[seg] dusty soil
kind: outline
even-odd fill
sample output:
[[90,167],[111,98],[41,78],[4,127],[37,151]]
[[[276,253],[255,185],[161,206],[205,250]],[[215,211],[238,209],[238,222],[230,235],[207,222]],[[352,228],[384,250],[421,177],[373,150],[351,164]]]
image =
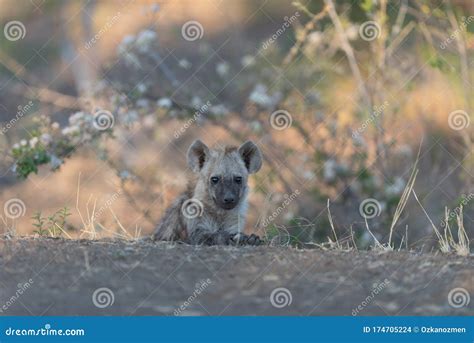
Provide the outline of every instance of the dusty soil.
[[[173,315],[179,307],[181,315],[351,315],[354,309],[361,305],[358,315],[474,315],[474,301],[460,308],[449,306],[448,295],[451,290],[460,287],[474,295],[474,258],[400,252],[383,253],[306,250],[278,247],[195,247],[182,244],[154,243],[146,241],[88,240],[39,239],[27,238],[9,239],[0,238],[0,315]],[[96,289],[107,287],[113,294],[113,302],[106,296],[98,300],[100,308],[94,305],[93,296]],[[273,306],[270,298],[273,290],[280,287],[287,288],[292,301],[287,305],[289,297],[276,297]]]

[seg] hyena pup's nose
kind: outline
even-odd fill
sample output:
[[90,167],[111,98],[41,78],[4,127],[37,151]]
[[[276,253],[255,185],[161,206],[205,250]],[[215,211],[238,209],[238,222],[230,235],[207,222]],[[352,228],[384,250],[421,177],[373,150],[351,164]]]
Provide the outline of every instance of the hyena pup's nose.
[[224,199],[224,203],[227,204],[231,204],[235,203],[235,197],[225,197]]

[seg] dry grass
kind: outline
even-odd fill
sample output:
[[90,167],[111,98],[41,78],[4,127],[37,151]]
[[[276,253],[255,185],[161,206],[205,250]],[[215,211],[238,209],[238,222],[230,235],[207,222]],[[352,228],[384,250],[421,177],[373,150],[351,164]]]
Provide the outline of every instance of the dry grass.
[[[431,224],[438,241],[440,251],[445,254],[452,253],[461,256],[470,256],[469,238],[464,226],[463,215],[463,208],[461,204],[459,212],[455,212],[456,216],[457,233],[454,237],[449,221],[449,210],[445,208],[445,226],[443,234],[437,228],[426,211],[413,188],[418,174],[417,166],[419,158],[417,158],[413,170],[395,211],[389,230],[389,239],[388,243],[381,243],[370,229],[367,218],[365,218],[365,226],[374,241],[373,250],[383,252],[394,251],[395,247],[392,241],[393,234],[397,223],[406,206],[411,194],[412,194]],[[324,250],[337,250],[344,251],[357,249],[352,228],[350,229],[351,234],[352,246],[348,241],[346,246],[343,247],[337,236],[330,208],[329,198],[327,204],[328,218],[334,237],[334,241],[329,236],[327,242],[321,244],[313,243],[313,245]],[[408,250],[408,224],[397,251],[401,251],[405,242],[405,249]]]
[[454,237],[449,223],[449,212],[446,207],[445,214],[445,226],[443,234],[438,230],[436,226],[433,222],[425,209],[419,200],[415,192],[413,190],[413,194],[417,202],[420,206],[430,223],[433,229],[438,241],[440,251],[445,254],[454,253],[460,256],[468,256],[470,253],[469,242],[469,238],[465,229],[463,219],[463,208],[464,207],[460,206],[460,212],[456,214],[456,220],[458,229],[457,234],[457,241]]
[[141,231],[137,226],[134,235],[130,234],[121,223],[111,206],[107,207],[114,219],[116,226],[114,226],[120,230],[111,230],[96,220],[96,216],[97,200],[95,199],[92,206],[90,206],[92,196],[90,196],[86,204],[86,214],[84,215],[81,211],[79,202],[80,194],[80,188],[81,174],[79,174],[77,185],[76,200],[76,211],[82,222],[82,227],[79,234],[79,238],[86,236],[90,239],[102,238],[101,234],[97,232],[96,227],[100,227],[102,231],[106,233],[106,236],[111,236],[115,238],[119,238],[129,240],[136,239],[141,236]]
[[403,192],[394,214],[390,228],[390,232],[388,244],[389,248],[393,248],[392,241],[394,230],[399,219],[403,211],[404,210],[409,199],[410,194],[413,189],[418,173],[418,169],[416,169],[416,164],[417,166],[418,159],[417,159],[411,175]]

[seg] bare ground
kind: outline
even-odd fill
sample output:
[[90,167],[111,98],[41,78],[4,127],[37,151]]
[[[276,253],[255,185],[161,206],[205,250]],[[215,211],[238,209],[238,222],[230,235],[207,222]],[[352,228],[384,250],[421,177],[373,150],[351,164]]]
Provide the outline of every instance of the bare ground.
[[[474,315],[474,301],[460,308],[453,308],[448,302],[448,293],[455,288],[463,288],[474,295],[474,258],[400,252],[383,253],[306,250],[278,247],[194,247],[183,244],[155,243],[144,241],[36,239],[30,238],[0,239],[0,315],[172,315],[181,306],[182,315],[349,315],[360,305],[359,315]],[[113,304],[104,308],[95,307],[92,299],[94,291],[103,287],[109,288],[113,293]],[[273,306],[270,297],[273,290],[280,287],[286,288],[291,294],[291,303],[281,308]],[[209,283],[203,288],[202,281]]]

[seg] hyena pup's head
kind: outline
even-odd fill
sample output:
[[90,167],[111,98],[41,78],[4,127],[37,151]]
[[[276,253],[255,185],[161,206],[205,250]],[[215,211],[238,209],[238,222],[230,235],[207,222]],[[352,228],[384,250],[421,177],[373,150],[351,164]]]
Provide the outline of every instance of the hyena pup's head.
[[262,156],[259,148],[253,142],[248,141],[239,147],[227,147],[219,149],[209,149],[201,140],[196,140],[189,148],[187,156],[188,163],[193,172],[197,173],[198,180],[197,181],[194,196],[203,200],[209,200],[218,208],[226,210],[232,210],[245,201],[248,191],[248,178],[249,174],[255,173],[262,167]]

